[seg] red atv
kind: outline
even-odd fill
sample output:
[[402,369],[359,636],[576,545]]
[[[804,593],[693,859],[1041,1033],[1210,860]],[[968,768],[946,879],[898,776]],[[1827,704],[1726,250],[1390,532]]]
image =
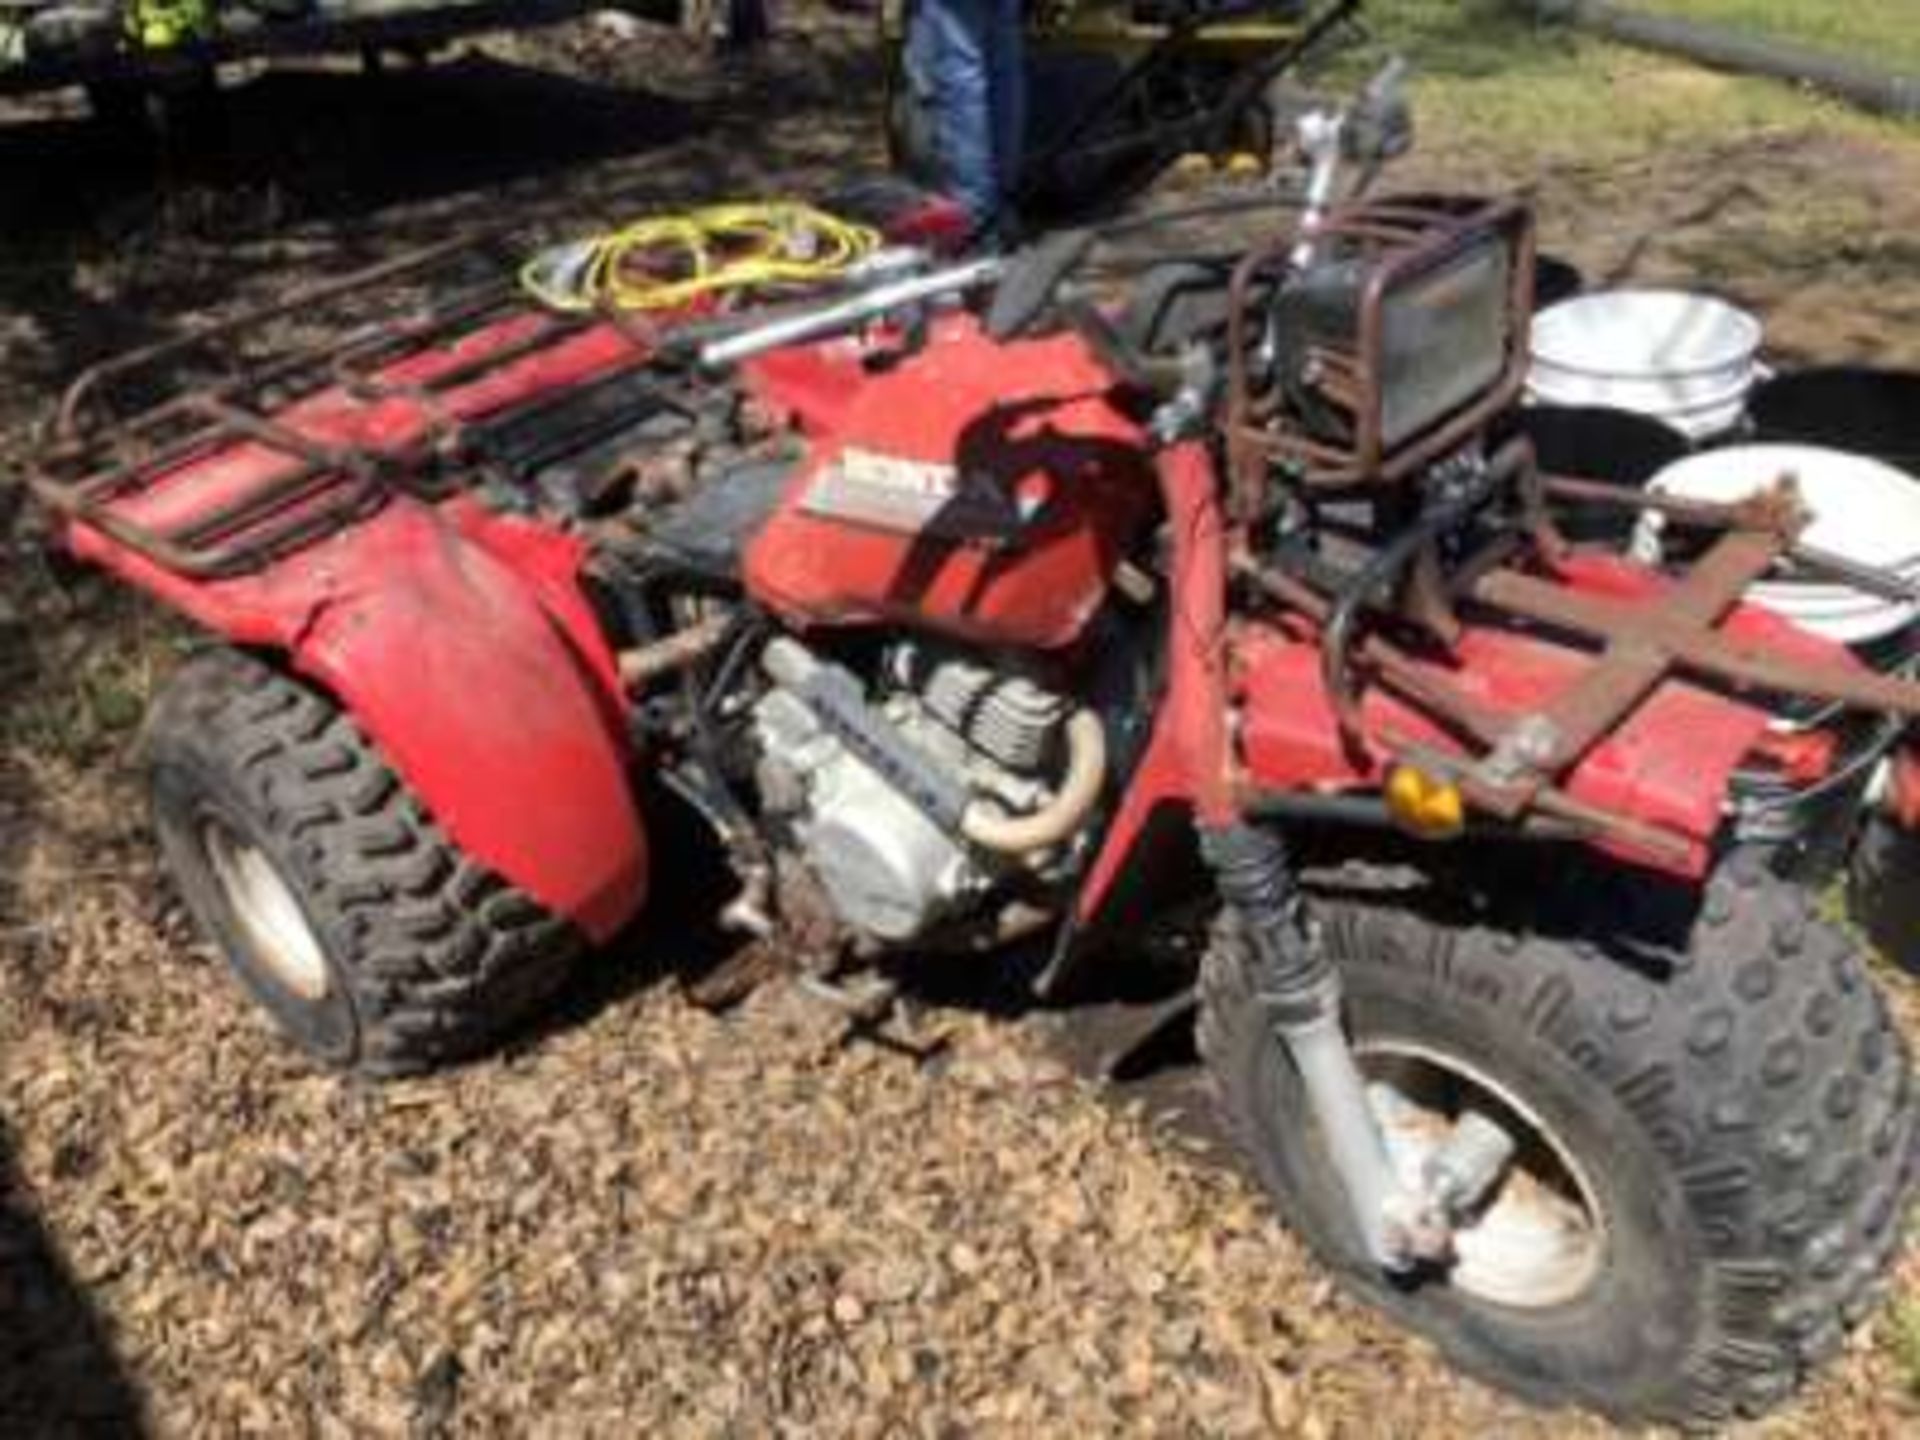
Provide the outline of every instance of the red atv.
[[[1789,482],[1737,507],[1659,501],[1541,472],[1526,441],[1505,437],[1524,379],[1534,260],[1531,217],[1516,205],[1450,198],[1333,201],[1345,163],[1369,175],[1406,140],[1390,77],[1346,111],[1302,123],[1314,158],[1297,225],[1252,255],[1158,266],[1097,304],[1082,283],[1085,231],[1013,255],[883,276],[778,312],[564,316],[531,309],[472,246],[421,256],[86,376],[69,395],[35,486],[67,519],[70,545],[222,638],[179,670],[150,719],[152,809],[168,863],[195,916],[295,1041],[326,1063],[384,1075],[475,1054],[554,991],[577,951],[616,938],[647,899],[646,780],[676,792],[707,820],[739,879],[724,918],[858,1004],[898,958],[1051,936],[1043,992],[1124,957],[1196,858],[1218,912],[1197,975],[1199,1043],[1225,1109],[1280,1209],[1349,1284],[1475,1371],[1538,1401],[1576,1401],[1620,1417],[1710,1420],[1769,1407],[1837,1346],[1883,1285],[1912,1187],[1916,1130],[1907,1056],[1858,946],[1809,904],[1805,856],[1854,829],[1871,770],[1900,747],[1920,689],[1741,601],[1773,569],[1827,570],[1881,592],[1903,583],[1809,549]],[[1563,538],[1569,509],[1653,507],[1686,543],[1658,570]],[[322,341],[204,377],[201,357],[345,311]],[[1788,731],[1773,722],[1811,698],[1834,718]],[[1811,819],[1783,836],[1783,794]]]

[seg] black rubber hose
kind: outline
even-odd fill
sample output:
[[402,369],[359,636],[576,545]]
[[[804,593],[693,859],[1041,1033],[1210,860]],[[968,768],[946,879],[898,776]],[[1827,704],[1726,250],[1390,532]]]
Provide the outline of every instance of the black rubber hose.
[[1332,702],[1344,739],[1357,745],[1359,739],[1359,699],[1351,677],[1350,652],[1360,612],[1383,589],[1398,582],[1426,546],[1469,514],[1470,506],[1456,499],[1437,505],[1397,535],[1350,578],[1334,598],[1321,640],[1321,668],[1323,685]]
[[1309,1024],[1338,1009],[1339,991],[1325,948],[1313,941],[1284,842],[1272,828],[1240,823],[1218,828],[1200,827],[1198,835],[1202,857],[1213,872],[1221,898],[1244,921],[1248,940],[1261,961],[1263,985],[1261,997],[1278,1023]]
[[1362,609],[1385,588],[1398,581],[1426,546],[1467,518],[1494,493],[1531,469],[1536,461],[1530,440],[1523,436],[1508,441],[1488,462],[1482,474],[1463,492],[1436,501],[1417,519],[1397,535],[1349,579],[1334,598],[1321,641],[1321,675],[1345,738],[1359,740],[1359,698],[1351,679],[1350,652]]
[[1743,34],[1718,26],[1648,14],[1604,0],[1536,0],[1535,10],[1543,19],[1564,20],[1631,45],[1677,54],[1713,68],[1760,75],[1790,83],[1806,85],[1837,96],[1873,112],[1904,119],[1920,119],[1920,76],[1904,75],[1799,44]]
[[1272,792],[1249,797],[1243,804],[1243,812],[1255,821],[1332,825],[1368,829],[1395,830],[1396,822],[1385,801],[1376,796],[1364,794],[1323,794],[1311,792]]

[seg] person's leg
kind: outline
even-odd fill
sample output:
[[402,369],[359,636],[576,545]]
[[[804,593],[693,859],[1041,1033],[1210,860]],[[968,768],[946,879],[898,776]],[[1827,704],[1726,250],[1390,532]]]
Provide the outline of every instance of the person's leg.
[[996,173],[1002,202],[1009,200],[1018,183],[1025,153],[1028,104],[1024,28],[1025,0],[989,0],[994,9],[990,39],[990,84]]
[[764,45],[771,38],[772,26],[768,0],[728,0],[725,9],[725,32],[721,48],[735,52],[753,51]]
[[996,164],[989,68],[988,7],[998,0],[918,0],[912,18],[907,55],[908,73],[917,97],[925,101],[931,115],[943,183],[967,209],[977,226],[990,220],[998,208],[1001,180]]

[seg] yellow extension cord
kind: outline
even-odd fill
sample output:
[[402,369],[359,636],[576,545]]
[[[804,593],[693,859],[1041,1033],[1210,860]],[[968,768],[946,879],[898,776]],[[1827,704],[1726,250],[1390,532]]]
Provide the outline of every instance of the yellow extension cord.
[[878,247],[880,235],[801,202],[728,203],[681,213],[644,218],[615,231],[555,246],[534,255],[519,272],[522,287],[543,305],[575,314],[599,309],[652,310],[681,308],[701,299],[747,289],[816,284],[839,275]]

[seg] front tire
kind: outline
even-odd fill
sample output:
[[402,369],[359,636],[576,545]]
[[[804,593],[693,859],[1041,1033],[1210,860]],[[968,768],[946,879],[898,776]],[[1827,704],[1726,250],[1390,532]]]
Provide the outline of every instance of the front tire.
[[326,1065],[381,1076],[418,1072],[481,1053],[536,1009],[563,981],[582,942],[577,930],[460,852],[399,780],[366,736],[331,698],[239,651],[203,651],[178,671],[150,717],[146,748],[152,813],[165,859],[190,911],[248,989],[298,1046]]
[[1255,958],[1230,918],[1220,925],[1202,968],[1200,1042],[1222,1105],[1272,1198],[1328,1265],[1371,1303],[1431,1338],[1460,1366],[1541,1404],[1581,1403],[1624,1421],[1716,1422],[1765,1410],[1789,1394],[1869,1305],[1891,1262],[1914,1184],[1916,1137],[1908,1056],[1854,945],[1811,913],[1806,898],[1743,855],[1698,903],[1675,886],[1595,865],[1558,889],[1518,880],[1492,894],[1378,875],[1318,894],[1314,909],[1343,981],[1350,1038],[1378,1098],[1420,1076],[1419,1097],[1439,1114],[1467,1103],[1498,1112],[1529,1143],[1468,1228],[1491,1226],[1517,1184],[1548,1201],[1514,1213],[1478,1249],[1530,1262],[1469,1271],[1467,1244],[1456,1269],[1413,1284],[1392,1283],[1369,1263],[1305,1110],[1300,1082],[1262,1010]]

